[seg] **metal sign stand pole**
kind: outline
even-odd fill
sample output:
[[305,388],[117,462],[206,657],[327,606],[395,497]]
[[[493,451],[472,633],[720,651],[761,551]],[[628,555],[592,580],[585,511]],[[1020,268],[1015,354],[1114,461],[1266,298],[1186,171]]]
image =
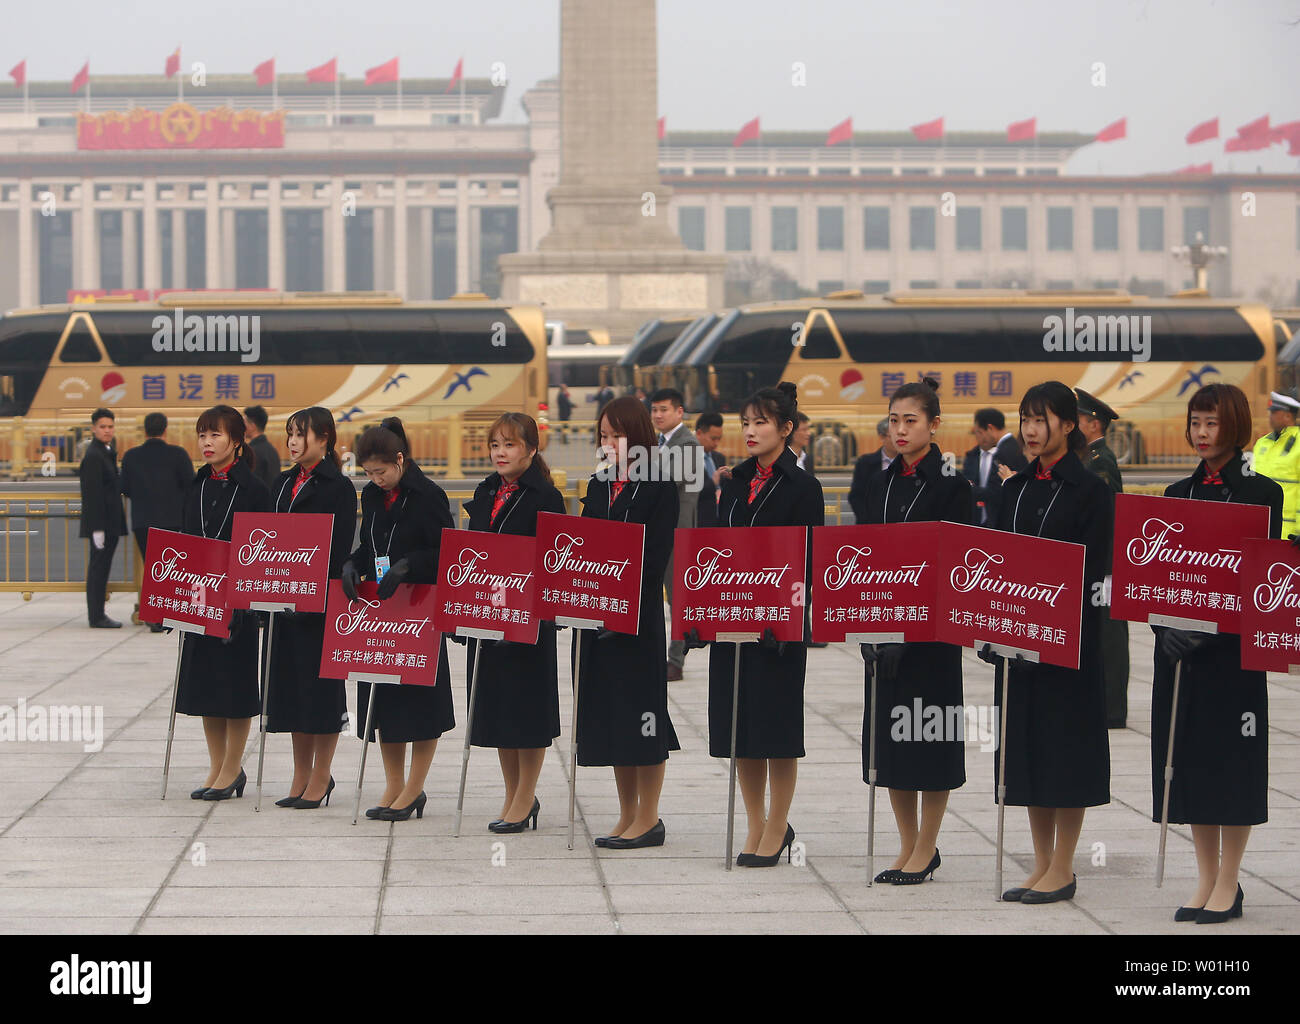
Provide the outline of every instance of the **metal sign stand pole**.
[[[470,750],[470,745],[477,693],[477,678],[483,652],[483,644],[480,638],[475,651],[474,665],[471,675],[469,698],[469,706],[463,750],[457,809],[457,816],[454,837],[459,837],[463,819],[464,798]],[[464,635],[457,629],[458,635]]]
[[371,682],[365,725],[362,737],[362,749],[354,808],[353,826],[357,824],[359,816],[362,796],[362,789],[374,708],[377,701],[380,684]]
[[874,880],[874,829],[877,777],[876,754],[877,673],[874,666],[869,666],[867,670],[870,674],[871,680],[869,704],[869,757],[868,774],[869,796],[867,866],[867,884],[872,887]]
[[1000,900],[1003,888],[1004,817],[1005,813],[1006,781],[1006,754],[1007,738],[1006,734],[1008,705],[1009,677],[1008,658],[1000,658],[1003,681],[999,736],[999,775],[997,791],[998,812],[997,827],[996,882],[995,900]]
[[1176,719],[1179,696],[1182,663],[1181,659],[1175,662],[1174,680],[1169,729],[1166,764],[1164,771],[1160,835],[1157,859],[1156,884],[1159,889],[1163,883],[1165,863],[1169,805],[1171,784],[1174,772],[1173,765]]
[[[185,631],[178,628],[179,639],[177,659],[171,701],[168,733],[162,778],[161,799],[165,800],[168,782],[170,760],[173,743],[179,685],[185,637]],[[172,622],[173,627],[180,625]]]
[[268,626],[266,634],[266,655],[263,662],[262,683],[262,703],[259,724],[259,748],[257,778],[257,796],[254,810],[260,812],[263,788],[263,777],[266,735],[266,724],[270,684],[273,643],[276,611],[270,610],[268,617]]

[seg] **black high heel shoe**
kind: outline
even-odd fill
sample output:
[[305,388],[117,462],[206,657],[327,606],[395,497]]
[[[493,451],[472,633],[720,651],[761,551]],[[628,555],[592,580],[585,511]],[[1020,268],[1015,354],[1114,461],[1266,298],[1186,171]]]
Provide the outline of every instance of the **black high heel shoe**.
[[1176,911],[1174,917],[1174,922],[1184,922],[1195,921],[1204,908],[1188,907],[1184,907],[1180,906]]
[[282,807],[294,807],[299,799],[305,794],[305,786],[304,790],[295,796],[292,795],[275,801],[275,806]]
[[365,813],[366,818],[373,820],[380,820],[382,816],[383,812],[390,810],[390,806],[379,805],[378,806],[367,809]]
[[422,819],[423,811],[427,801],[427,794],[422,790],[415,800],[404,808],[393,807],[382,809],[379,815],[380,820],[395,821],[401,821],[408,820],[413,810],[417,818]]
[[533,830],[538,828],[538,817],[540,809],[540,801],[535,797],[531,811],[525,818],[517,822],[512,822],[505,820],[489,825],[489,830],[494,833],[501,834],[507,834],[522,833],[531,820]]
[[612,837],[607,840],[606,848],[617,850],[636,849],[663,846],[666,835],[666,830],[663,822],[660,818],[653,827],[641,835],[633,838],[619,837]]
[[792,846],[795,836],[795,832],[792,826],[788,822],[783,844],[774,855],[766,856],[755,854],[750,855],[750,859],[741,865],[747,867],[764,867],[775,866],[779,861],[781,854],[785,851],[788,864],[792,858]]
[[201,787],[191,791],[190,796],[191,799],[200,800],[204,799],[204,795],[208,790],[209,787]]
[[924,870],[917,872],[908,872],[900,870],[894,872],[895,877],[891,880],[892,884],[901,885],[913,885],[920,884],[925,881],[927,876],[932,878],[934,872],[941,863],[940,854],[936,847],[935,854]]
[[1243,916],[1244,893],[1239,883],[1232,907],[1227,910],[1221,911],[1210,911],[1203,908],[1196,912],[1195,923],[1200,924],[1221,923],[1230,919]]
[[291,806],[297,809],[318,809],[323,803],[328,806],[330,795],[335,787],[335,781],[331,775],[327,789],[322,798],[316,800],[310,801],[300,797]]
[[1076,894],[1077,886],[1077,876],[1072,875],[1072,881],[1067,885],[1056,890],[1048,891],[1042,891],[1031,888],[1025,892],[1020,901],[1023,904],[1042,904],[1073,899]]
[[202,799],[210,801],[217,801],[230,799],[232,795],[242,796],[247,780],[246,772],[241,768],[239,775],[230,786],[219,789],[211,788],[204,793]]
[[876,883],[890,883],[894,882],[899,874],[899,869],[887,869],[876,875],[873,881]]

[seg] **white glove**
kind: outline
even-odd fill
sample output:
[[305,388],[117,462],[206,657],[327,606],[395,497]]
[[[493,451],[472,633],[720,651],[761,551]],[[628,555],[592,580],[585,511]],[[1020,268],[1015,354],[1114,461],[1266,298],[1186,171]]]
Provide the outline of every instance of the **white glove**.
[[105,531],[94,531],[92,534],[92,540],[96,549],[103,549],[105,544]]

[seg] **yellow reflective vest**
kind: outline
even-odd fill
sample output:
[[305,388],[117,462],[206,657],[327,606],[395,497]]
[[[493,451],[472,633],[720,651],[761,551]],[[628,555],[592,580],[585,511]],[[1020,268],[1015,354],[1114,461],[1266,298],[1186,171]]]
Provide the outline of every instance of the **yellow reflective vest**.
[[1284,496],[1282,538],[1286,538],[1292,533],[1297,532],[1297,514],[1300,509],[1300,426],[1288,426],[1276,436],[1272,433],[1266,434],[1255,443],[1253,451],[1253,465],[1254,471],[1275,481],[1282,487]]

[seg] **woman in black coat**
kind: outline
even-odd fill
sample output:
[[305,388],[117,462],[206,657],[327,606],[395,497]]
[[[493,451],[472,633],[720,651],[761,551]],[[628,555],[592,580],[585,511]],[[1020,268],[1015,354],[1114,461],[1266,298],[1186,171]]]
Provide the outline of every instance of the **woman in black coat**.
[[643,403],[627,396],[610,402],[601,413],[597,431],[607,461],[618,468],[618,477],[608,480],[593,474],[583,501],[583,516],[645,525],[638,633],[576,631],[582,645],[581,677],[578,689],[577,762],[583,766],[613,766],[620,805],[619,820],[608,835],[595,839],[595,845],[612,849],[629,849],[663,845],[665,832],[657,810],[669,751],[680,748],[668,711],[663,579],[671,556],[678,511],[677,485],[671,480],[627,480],[628,454],[638,449],[651,458],[656,453],[655,430]]
[[[748,834],[737,863],[743,866],[772,866],[794,841],[794,829],[787,823],[797,775],[797,759],[805,755],[803,739],[803,695],[807,649],[805,642],[777,643],[767,630],[762,643],[742,645],[736,742],[737,770],[748,821]],[[825,522],[821,483],[795,465],[795,456],[786,443],[796,423],[796,385],[784,381],[778,388],[762,388],[742,407],[741,424],[750,457],[735,467],[724,483],[719,505],[719,526],[820,526]],[[714,642],[710,654],[708,715],[711,757],[730,757],[735,644]],[[764,808],[768,781],[771,785],[771,809]]]
[[[889,788],[891,803],[900,834],[900,853],[891,867],[878,875],[874,881],[916,885],[940,865],[937,837],[951,790],[965,784],[964,735],[946,735],[938,740],[916,740],[918,724],[906,720],[901,737],[895,736],[900,708],[908,716],[915,714],[915,700],[920,700],[924,715],[938,707],[943,724],[952,721],[948,709],[964,709],[961,648],[950,644],[922,642],[902,644],[862,645],[864,660],[863,777],[867,782],[872,743],[876,749],[877,783]],[[946,521],[969,524],[975,514],[971,483],[959,474],[945,471],[944,458],[932,438],[941,420],[936,384],[927,378],[924,382],[905,384],[892,395],[889,407],[889,435],[899,454],[885,470],[871,477],[864,504],[865,523]],[[878,676],[875,738],[870,735],[870,674],[874,668]],[[920,797],[920,820],[918,825],[918,792]]]
[[[184,636],[176,711],[202,717],[211,766],[205,784],[191,793],[193,799],[223,800],[242,793],[247,779],[241,764],[252,718],[260,714],[257,617],[251,612],[233,611],[227,639],[188,633]],[[192,535],[229,542],[235,512],[268,512],[271,497],[244,460],[244,421],[239,412],[230,406],[217,406],[200,415],[196,428],[204,463],[188,487],[183,500],[182,531]]]
[[[530,820],[535,830],[540,805],[534,794],[547,747],[560,733],[555,624],[542,621],[536,644],[468,640],[467,675],[472,681],[476,658],[480,658],[471,745],[497,748],[506,790],[501,817],[488,826],[493,832],[521,832]],[[498,418],[489,429],[489,453],[497,470],[479,483],[471,500],[465,503],[470,529],[535,537],[538,512],[565,513],[564,499],[551,481],[550,472],[538,451],[539,443],[536,421],[522,413],[507,413]]]
[[[277,801],[277,806],[312,809],[327,801],[334,784],[330,769],[339,734],[346,721],[346,701],[344,681],[319,677],[325,627],[324,613],[276,613],[269,681],[267,732],[293,732],[294,771],[289,796]],[[275,512],[332,514],[333,520],[328,577],[336,580],[351,550],[357,523],[357,492],[350,479],[341,474],[341,461],[335,449],[337,437],[332,414],[320,406],[295,412],[287,421],[287,445],[293,466],[280,475],[271,495]]]
[[[341,584],[350,601],[357,599],[355,586],[361,579],[378,580],[378,598],[385,601],[395,593],[399,584],[436,584],[442,530],[454,528],[447,494],[414,464],[400,419],[390,418],[364,432],[356,443],[356,459],[371,480],[361,493],[362,518],[358,545],[341,571]],[[445,638],[440,638],[435,685],[381,685],[367,741],[374,742],[378,732],[387,785],[378,806],[367,810],[367,817],[382,820],[408,820],[413,810],[421,818],[427,798],[423,787],[440,737],[455,724]],[[357,736],[363,737],[369,706],[371,683],[357,681]],[[406,743],[412,746],[410,777],[405,776]]]
[[[1161,819],[1175,663],[1182,662],[1169,799],[1169,822],[1191,825],[1198,869],[1197,892],[1176,913],[1175,920],[1217,923],[1242,914],[1243,895],[1237,877],[1252,826],[1268,821],[1268,712],[1266,672],[1242,670],[1240,636],[1230,633],[1209,634],[1155,626],[1157,641],[1154,659],[1151,742],[1153,822]],[[1165,496],[1266,506],[1270,510],[1269,537],[1278,539],[1282,523],[1283,492],[1279,484],[1257,473],[1243,474],[1243,450],[1251,441],[1251,416],[1246,396],[1233,385],[1211,384],[1200,389],[1189,400],[1186,437],[1202,460],[1192,475],[1167,487]]]
[[[998,469],[1005,477],[997,526],[1002,530],[1085,545],[1080,666],[1078,670],[1018,659],[1010,664],[1006,735],[1006,805],[1027,807],[1035,854],[1035,866],[1023,886],[1007,890],[1001,898],[1010,902],[1043,903],[1073,898],[1077,886],[1072,866],[1086,807],[1109,803],[1110,764],[1100,640],[1102,606],[1093,599],[1104,585],[1113,530],[1113,495],[1106,483],[1084,466],[1079,457],[1086,443],[1078,428],[1077,396],[1062,382],[1052,381],[1029,388],[1019,408],[1021,440],[1031,464],[1014,476],[1005,466]],[[1001,665],[995,681],[995,702],[1000,714],[1003,693]],[[987,646],[979,657],[997,662]],[[995,758],[995,787],[1000,768]]]

